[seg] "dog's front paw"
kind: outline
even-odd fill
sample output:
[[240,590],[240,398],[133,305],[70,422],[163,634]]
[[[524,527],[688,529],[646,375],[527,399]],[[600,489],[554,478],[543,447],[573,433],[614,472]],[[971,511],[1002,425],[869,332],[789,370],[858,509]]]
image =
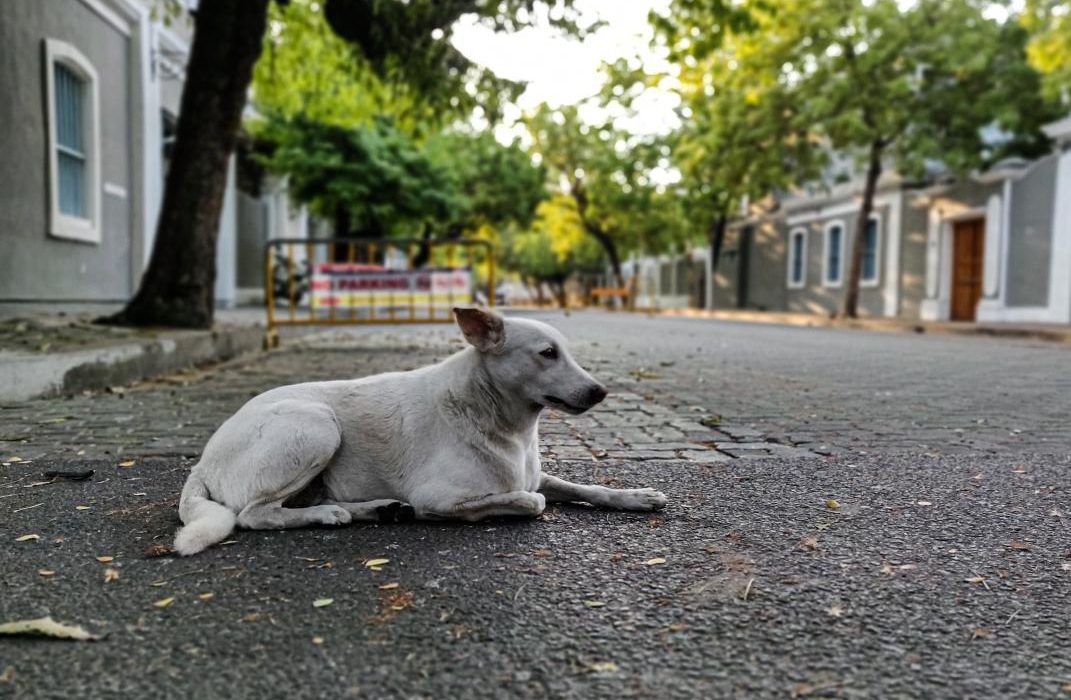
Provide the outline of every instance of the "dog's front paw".
[[350,523],[352,519],[351,515],[348,511],[341,507],[336,505],[324,505],[319,507],[319,523],[326,525],[342,525]]
[[651,488],[643,488],[639,489],[632,489],[626,490],[621,493],[621,498],[620,507],[627,510],[644,511],[654,511],[663,509],[667,503],[667,497],[661,492]]

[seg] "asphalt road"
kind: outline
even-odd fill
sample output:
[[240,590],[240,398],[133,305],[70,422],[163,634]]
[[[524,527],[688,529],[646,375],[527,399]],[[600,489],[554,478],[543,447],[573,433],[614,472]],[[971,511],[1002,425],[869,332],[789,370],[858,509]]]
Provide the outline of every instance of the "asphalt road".
[[[48,615],[105,636],[96,642],[0,637],[0,698],[241,698],[682,697],[1071,698],[1071,514],[1068,348],[1026,342],[750,326],[605,314],[546,315],[575,340],[577,355],[619,394],[638,400],[655,424],[632,422],[624,400],[547,432],[567,452],[602,444],[611,457],[549,461],[546,470],[575,480],[664,489],[671,505],[660,515],[616,513],[579,506],[554,507],[540,520],[448,525],[420,523],[276,532],[237,532],[230,543],[185,560],[155,551],[178,527],[175,502],[197,444],[249,394],[284,381],[366,372],[433,359],[451,350],[440,329],[360,333],[117,393],[0,407],[3,457],[30,459],[0,467],[0,622]],[[661,434],[687,417],[717,415],[733,440],[770,440],[832,455],[787,460],[716,446],[736,459],[708,463],[651,457]],[[40,484],[44,470],[96,468],[89,481]],[[636,449],[638,430],[655,442]]]
[[[0,620],[49,615],[107,636],[98,642],[0,640],[0,697],[179,697],[218,698],[435,697],[1058,697],[1071,684],[1071,555],[1068,524],[1067,459],[915,458],[897,456],[846,461],[741,460],[706,467],[682,462],[565,464],[557,470],[568,477],[660,487],[672,498],[666,512],[653,516],[557,506],[539,521],[499,521],[477,525],[404,524],[277,532],[238,532],[230,543],[189,559],[148,556],[149,547],[168,540],[177,524],[174,503],[186,466],[166,461],[146,461],[128,469],[101,462],[92,481],[33,486],[39,506],[7,516],[0,528],[6,558],[0,585]],[[48,464],[24,466],[25,486]],[[390,559],[378,572],[365,565],[376,558]],[[14,542],[22,534],[40,534],[40,540]],[[105,582],[109,567],[119,578]]]

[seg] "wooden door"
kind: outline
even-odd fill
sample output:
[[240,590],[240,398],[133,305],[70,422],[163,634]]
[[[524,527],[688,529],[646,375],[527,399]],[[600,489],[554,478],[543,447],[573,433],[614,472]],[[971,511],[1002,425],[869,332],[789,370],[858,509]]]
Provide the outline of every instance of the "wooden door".
[[955,222],[953,232],[953,242],[951,320],[975,321],[977,305],[982,295],[983,264],[984,252],[984,218]]

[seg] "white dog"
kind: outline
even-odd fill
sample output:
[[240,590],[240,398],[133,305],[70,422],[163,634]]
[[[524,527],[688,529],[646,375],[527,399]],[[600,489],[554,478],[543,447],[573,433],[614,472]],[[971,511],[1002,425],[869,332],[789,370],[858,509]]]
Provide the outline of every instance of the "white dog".
[[336,525],[356,521],[456,518],[473,522],[491,516],[539,516],[548,501],[584,501],[596,506],[643,511],[663,508],[667,497],[652,489],[617,490],[595,485],[578,485],[541,473],[537,421],[545,406],[579,415],[604,399],[608,391],[579,366],[566,351],[564,337],[551,326],[531,320],[507,319],[480,309],[453,309],[466,340],[472,345],[437,364],[409,372],[387,373],[355,380],[304,383],[273,389],[250,400],[212,435],[183,489],[178,512],[185,526],[176,535],[174,549],[182,555],[192,555],[224,539],[234,528],[279,529],[318,524]]

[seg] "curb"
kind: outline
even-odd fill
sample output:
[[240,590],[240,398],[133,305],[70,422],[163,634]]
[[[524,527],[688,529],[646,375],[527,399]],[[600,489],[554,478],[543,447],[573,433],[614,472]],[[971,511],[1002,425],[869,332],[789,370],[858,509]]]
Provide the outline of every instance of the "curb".
[[1071,344],[1071,327],[1059,325],[988,325],[966,322],[943,322],[909,321],[890,319],[840,319],[817,315],[779,312],[742,312],[679,308],[675,309],[639,309],[635,311],[665,316],[805,327],[813,327],[907,333],[928,333],[1005,338]]
[[14,402],[69,394],[127,384],[202,363],[223,361],[262,348],[265,329],[255,326],[222,326],[212,330],[200,331],[163,331],[153,340],[127,342],[90,349],[44,355],[18,352],[0,352],[0,401]]

